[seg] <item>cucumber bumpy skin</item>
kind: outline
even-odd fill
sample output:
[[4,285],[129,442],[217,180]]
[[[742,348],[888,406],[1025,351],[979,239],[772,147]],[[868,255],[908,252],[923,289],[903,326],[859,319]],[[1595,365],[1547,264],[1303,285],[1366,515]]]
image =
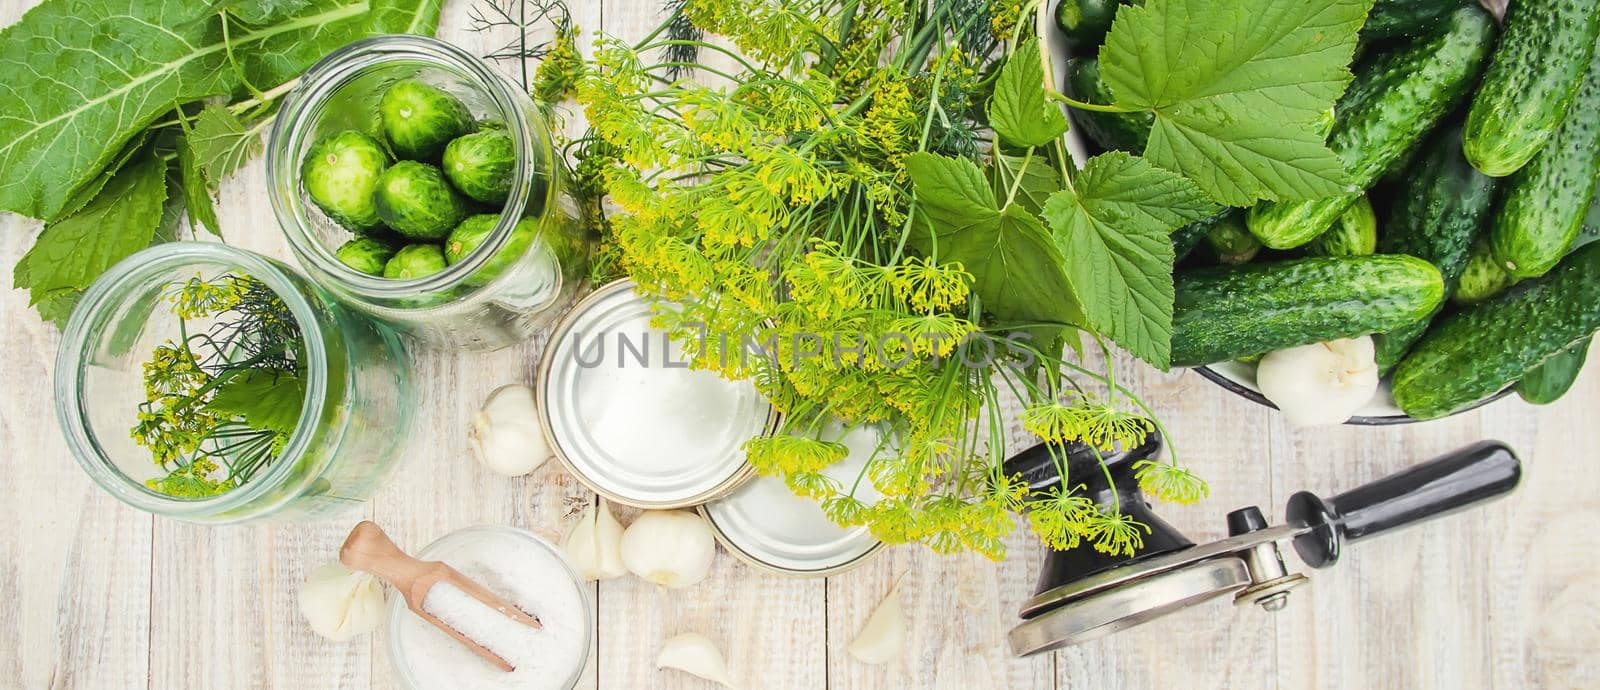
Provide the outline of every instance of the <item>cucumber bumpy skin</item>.
[[1396,369],[1393,378],[1393,395],[1400,408],[1415,419],[1433,419],[1457,412],[1517,381],[1528,371],[1600,330],[1600,256],[1600,245],[1592,244],[1571,254],[1547,275],[1522,283],[1494,299],[1465,309],[1442,320],[1422,338]]
[[483,203],[502,204],[507,200],[515,172],[517,157],[514,144],[509,133],[502,129],[481,131],[459,137],[450,141],[444,149],[441,168],[454,186],[469,197]]
[[1566,118],[1544,146],[1526,166],[1507,178],[1501,208],[1490,229],[1490,244],[1493,254],[1510,275],[1523,279],[1543,275],[1565,255],[1579,235],[1595,193],[1596,178],[1600,178],[1600,50],[1596,52]]
[[1362,195],[1337,219],[1332,228],[1306,246],[1310,254],[1320,256],[1362,256],[1375,254],[1378,234],[1376,214],[1370,201],[1366,195]]
[[395,250],[386,243],[377,239],[362,237],[350,241],[336,249],[335,256],[340,262],[357,271],[368,275],[379,276],[383,274],[386,264],[395,254]]
[[379,178],[374,200],[378,216],[394,230],[410,239],[441,240],[467,215],[467,203],[449,183],[439,169],[427,164],[410,161],[402,161],[388,168]]
[[411,244],[402,248],[386,262],[383,272],[384,279],[407,280],[419,278],[438,273],[448,266],[443,253],[437,245],[429,244]]
[[[1154,114],[1147,111],[1131,113],[1103,113],[1077,109],[1072,109],[1070,116],[1079,129],[1094,143],[1107,150],[1120,150],[1137,154],[1143,152],[1154,122]],[[1065,68],[1064,90],[1067,96],[1089,103],[1108,104],[1112,103],[1112,94],[1101,77],[1097,59],[1090,57],[1076,57],[1069,60]]]
[[[1462,130],[1460,125],[1442,128],[1430,137],[1417,158],[1404,170],[1376,249],[1381,253],[1411,255],[1431,262],[1441,271],[1447,297],[1457,296],[1475,241],[1479,239],[1496,199],[1500,180],[1482,174],[1470,165],[1460,150]],[[1409,326],[1373,336],[1380,370],[1387,371],[1397,364],[1426,330],[1434,315]],[[1485,245],[1469,289],[1481,300],[1508,287],[1512,281],[1494,266]]]
[[1427,262],[1410,256],[1376,255],[1359,257],[1314,257],[1282,262],[1195,270],[1175,276],[1175,305],[1173,323],[1172,365],[1193,366],[1235,359],[1306,344],[1353,337],[1394,329],[1428,316],[1443,300],[1443,282],[1437,269]]
[[1537,154],[1564,119],[1600,37],[1600,15],[1593,0],[1513,0],[1508,9],[1505,32],[1471,106],[1466,123],[1464,153],[1476,168],[1491,176],[1504,177],[1522,168]]
[[1576,381],[1584,366],[1593,337],[1582,340],[1572,347],[1547,359],[1525,374],[1515,387],[1518,395],[1530,404],[1541,405],[1551,404],[1563,397]]
[[333,220],[353,232],[366,233],[379,227],[381,222],[373,202],[373,194],[379,179],[390,163],[388,154],[377,140],[358,131],[346,130],[322,138],[312,146],[302,163],[301,171],[302,183],[308,197]]
[[470,131],[473,126],[472,114],[465,104],[449,92],[414,78],[397,81],[386,90],[380,99],[378,111],[382,129],[392,149],[399,158],[417,161],[436,162],[448,142]]
[[1467,95],[1480,72],[1494,42],[1495,22],[1488,12],[1473,4],[1450,14],[1441,31],[1393,52],[1380,54],[1357,70],[1357,77],[1336,106],[1336,122],[1327,145],[1342,158],[1355,192],[1299,202],[1264,202],[1251,209],[1247,221],[1249,229],[1268,248],[1288,249],[1305,245],[1329,229],[1341,214],[1392,166],[1407,159],[1431,129]]

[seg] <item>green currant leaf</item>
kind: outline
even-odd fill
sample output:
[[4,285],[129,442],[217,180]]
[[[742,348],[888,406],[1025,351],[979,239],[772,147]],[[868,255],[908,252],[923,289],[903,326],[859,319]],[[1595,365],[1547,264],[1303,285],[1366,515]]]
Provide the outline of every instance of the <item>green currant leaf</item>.
[[1041,146],[1054,140],[1067,130],[1068,124],[1064,113],[1046,98],[1042,56],[1037,40],[1031,38],[1016,47],[1009,56],[999,75],[993,96],[988,105],[990,124],[1003,141],[1017,147]]
[[[1062,188],[1060,176],[1044,156],[1036,154],[1030,157],[995,153],[995,167],[1001,174],[997,176],[997,183],[994,189],[998,202],[1004,204],[1014,182],[1017,186],[1014,201],[1033,213],[1038,213],[1049,196]],[[1018,176],[1022,177],[1020,183],[1016,182]]]
[[1352,78],[1348,66],[1372,0],[1152,0],[1120,10],[1099,56],[1101,72],[1119,107],[1153,111],[1155,119],[1145,154],[1151,162],[1187,176],[1215,200],[1243,207],[1259,199],[1303,200],[1343,193],[1349,181],[1337,156],[1325,146],[1316,123],[1334,104]]
[[185,203],[187,207],[191,225],[202,227],[216,236],[221,237],[220,225],[216,213],[210,185],[187,136],[179,141],[177,148],[177,157],[179,165],[180,182]]
[[1043,214],[1053,230],[1073,290],[1082,302],[1089,327],[1107,336],[1139,358],[1163,369],[1169,366],[1174,292],[1172,274],[1174,252],[1169,235],[1173,228],[1210,216],[1216,208],[1191,181],[1134,156],[1116,151],[1091,159],[1069,188],[1056,193],[1047,200]]
[[202,171],[210,189],[215,189],[225,177],[238,170],[261,150],[261,125],[247,128],[243,122],[225,106],[212,104],[206,106],[195,119],[194,128],[187,138],[186,147],[191,150],[197,166]]
[[305,396],[304,381],[289,372],[274,370],[256,370],[237,375],[218,388],[206,406],[207,410],[229,418],[241,418],[252,428],[288,434],[293,433],[298,423]]

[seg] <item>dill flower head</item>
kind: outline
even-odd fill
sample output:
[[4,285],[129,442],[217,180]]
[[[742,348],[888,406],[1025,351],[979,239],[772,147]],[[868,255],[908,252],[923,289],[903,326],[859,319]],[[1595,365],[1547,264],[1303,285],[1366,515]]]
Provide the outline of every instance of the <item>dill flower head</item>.
[[1086,538],[1096,551],[1111,555],[1119,554],[1131,557],[1143,546],[1143,536],[1152,532],[1148,526],[1135,520],[1130,516],[1124,513],[1109,514],[1102,511],[1088,521]]
[[188,280],[169,293],[168,299],[174,306],[174,310],[180,318],[191,319],[214,315],[232,308],[238,305],[244,293],[249,286],[246,279],[226,277],[213,281],[207,281],[197,275]]
[[1024,409],[1022,416],[1022,422],[1025,429],[1047,442],[1062,444],[1077,441],[1087,434],[1090,422],[1089,417],[1084,408],[1074,405],[1068,405],[1058,401],[1051,401],[1043,403],[1037,403]]
[[848,450],[841,444],[804,436],[785,434],[778,434],[748,440],[744,446],[748,460],[753,467],[763,474],[782,474],[786,475],[810,473],[817,473],[846,457]]
[[972,278],[959,263],[940,264],[928,258],[910,257],[903,260],[892,269],[889,282],[896,297],[910,306],[913,311],[924,314],[955,308],[966,303]]
[[1135,463],[1135,476],[1142,490],[1149,495],[1163,501],[1184,504],[1191,504],[1209,496],[1209,487],[1204,481],[1186,469],[1170,463],[1146,460]]

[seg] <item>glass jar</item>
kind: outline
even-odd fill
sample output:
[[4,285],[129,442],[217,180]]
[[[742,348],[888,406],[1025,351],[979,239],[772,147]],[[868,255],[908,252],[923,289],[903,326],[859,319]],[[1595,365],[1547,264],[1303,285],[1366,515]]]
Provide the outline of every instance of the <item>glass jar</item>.
[[[230,523],[259,519],[314,519],[363,502],[385,477],[407,438],[414,406],[405,354],[395,333],[333,300],[329,295],[275,260],[213,242],[174,242],[143,250],[112,267],[86,291],[65,329],[56,360],[54,387],[56,413],[72,454],[91,478],[108,493],[138,510],[193,522]],[[291,433],[275,438],[276,455],[236,488],[206,498],[179,498],[146,485],[168,475],[150,448],[135,441],[133,430],[140,422],[140,405],[147,400],[146,369],[158,347],[213,335],[224,340],[215,350],[183,349],[188,352],[244,352],[217,318],[178,317],[174,289],[196,277],[218,283],[227,276],[248,277],[275,294],[299,330],[300,345],[290,345],[305,397]],[[230,450],[207,446],[226,459]],[[210,368],[211,381],[223,376]]]
[[[594,617],[587,587],[555,545],[529,531],[505,526],[477,526],[458,530],[433,541],[414,555],[421,561],[442,561],[540,620],[544,627],[538,632],[545,637],[540,642],[541,668],[521,668],[510,674],[500,672],[409,610],[404,596],[389,594],[386,650],[400,686],[414,690],[448,690],[452,687],[524,687],[536,690],[570,690],[578,684],[592,652]],[[541,603],[557,609],[537,611]]]
[[[546,325],[571,299],[585,270],[590,241],[579,222],[580,210],[568,187],[564,160],[554,148],[543,114],[523,92],[477,58],[449,44],[423,36],[391,35],[358,41],[328,55],[303,76],[299,87],[288,96],[269,137],[266,162],[274,211],[298,259],[314,281],[342,299],[424,343],[437,346],[491,349],[521,342]],[[319,138],[354,129],[382,141],[377,105],[387,85],[412,77],[447,91],[462,101],[479,123],[503,123],[513,142],[516,159],[509,195],[493,230],[476,250],[440,272],[414,279],[391,279],[361,273],[339,261],[334,251],[357,236],[327,216],[304,192],[301,163]],[[538,224],[534,242],[512,242],[513,230],[522,222]]]

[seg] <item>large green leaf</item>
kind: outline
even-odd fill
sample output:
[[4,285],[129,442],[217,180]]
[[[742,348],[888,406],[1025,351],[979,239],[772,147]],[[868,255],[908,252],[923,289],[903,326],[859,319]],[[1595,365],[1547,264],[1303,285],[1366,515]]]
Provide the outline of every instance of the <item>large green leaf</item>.
[[150,244],[160,223],[167,194],[165,160],[147,154],[121,170],[96,197],[75,214],[45,227],[33,246],[16,265],[13,274],[13,287],[30,289],[35,305],[59,298],[63,291],[85,289],[110,266]]
[[[227,62],[220,18],[204,4],[190,0],[47,0],[0,33],[0,208],[39,218],[55,218],[76,192],[94,180],[134,136],[176,105],[240,91],[242,84]],[[291,19],[260,27],[235,27],[231,33],[234,51],[246,76],[260,89],[276,86],[295,76],[329,52],[360,37],[376,33],[431,32],[436,26],[440,0],[319,0]]]
[[1117,342],[1134,355],[1160,368],[1169,366],[1174,292],[1172,277],[1174,253],[1169,234],[1173,228],[1211,215],[1216,208],[1191,181],[1138,158],[1118,151],[1092,158],[1074,181],[1073,186],[1050,197],[1043,213],[1065,258],[1070,283],[1084,306],[1089,326]]
[[1037,39],[1030,39],[1023,42],[1012,51],[1000,72],[988,110],[991,127],[1005,142],[1018,147],[1042,146],[1062,135],[1067,129],[1068,123],[1060,108],[1046,99],[1044,73]]
[[1145,154],[1152,162],[1188,176],[1217,201],[1242,207],[1260,199],[1308,199],[1342,193],[1348,181],[1339,160],[1325,145],[1315,122],[1329,110],[1352,78],[1348,66],[1372,0],[1153,0],[1120,10],[1099,56],[1101,71],[1119,106],[1154,111],[1155,121]]
[[906,166],[915,187],[918,209],[926,217],[911,241],[920,250],[942,262],[959,262],[974,278],[974,287],[987,311],[1003,321],[1023,323],[1044,322],[1078,325],[1084,318],[1065,276],[1061,254],[1038,219],[1016,202],[1000,208],[981,171],[971,160],[920,153],[908,156]]

